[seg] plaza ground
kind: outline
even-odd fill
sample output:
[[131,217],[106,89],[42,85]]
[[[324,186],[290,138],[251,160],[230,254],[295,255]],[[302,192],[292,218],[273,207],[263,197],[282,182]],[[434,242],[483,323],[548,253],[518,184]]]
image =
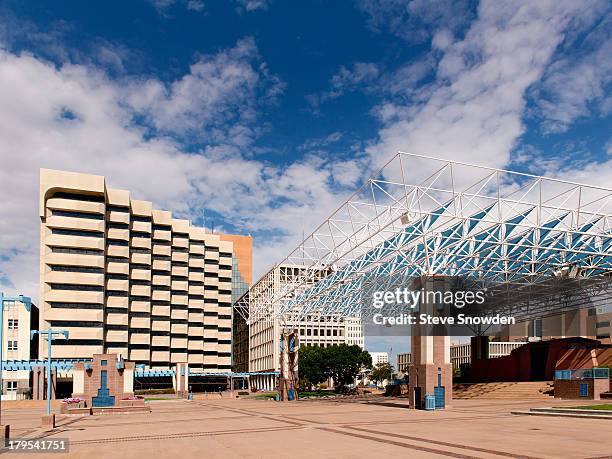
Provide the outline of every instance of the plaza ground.
[[[427,412],[407,409],[405,400],[379,397],[367,402],[360,400],[307,400],[291,403],[280,403],[268,400],[239,399],[151,402],[152,413],[93,416],[60,416],[57,429],[48,432],[40,427],[41,409],[2,409],[2,422],[11,424],[12,437],[27,437],[66,438],[70,440],[70,454],[35,454],[34,457],[82,457],[145,458],[149,457],[264,458],[270,457],[313,458],[415,457],[420,458],[595,458],[612,457],[612,420],[524,416],[511,415],[509,411],[548,406],[576,406],[576,401],[560,401],[455,400],[452,407],[443,411]],[[23,453],[5,453],[4,457],[24,457]]]

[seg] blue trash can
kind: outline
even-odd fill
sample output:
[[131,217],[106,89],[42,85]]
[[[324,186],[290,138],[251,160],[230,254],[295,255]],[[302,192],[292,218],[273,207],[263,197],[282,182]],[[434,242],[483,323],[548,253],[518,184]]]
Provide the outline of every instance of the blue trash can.
[[435,399],[434,395],[425,395],[425,410],[435,410]]

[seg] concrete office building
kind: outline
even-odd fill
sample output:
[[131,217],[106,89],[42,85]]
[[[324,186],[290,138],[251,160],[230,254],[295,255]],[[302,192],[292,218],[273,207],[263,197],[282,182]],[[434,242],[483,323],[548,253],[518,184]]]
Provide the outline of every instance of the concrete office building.
[[[40,177],[40,284],[41,328],[67,329],[70,333],[70,339],[53,341],[53,357],[62,359],[89,358],[94,354],[113,353],[150,368],[169,368],[180,362],[188,362],[190,367],[207,372],[230,371],[233,243],[190,224],[188,220],[175,219],[170,212],[153,209],[152,203],[133,199],[128,191],[108,188],[103,176],[42,169]],[[41,354],[46,355],[46,343],[40,342]]]
[[[2,361],[26,361],[38,358],[38,334],[33,339],[30,334],[31,330],[38,330],[39,314],[37,306],[33,304],[27,306],[20,302],[4,304],[2,339]],[[2,400],[14,400],[28,398],[31,390],[29,370],[12,370],[2,369]]]
[[389,356],[388,352],[369,352],[372,358],[372,365],[375,366],[385,363],[389,363]]
[[401,354],[397,354],[397,369],[398,373],[400,373],[402,377],[408,373],[408,367],[410,366],[411,362],[411,353],[399,353]]
[[[255,375],[250,378],[251,386],[266,390],[274,390],[276,382],[274,372],[279,372],[279,341],[283,325],[278,319],[272,320],[266,317],[261,317],[248,327],[249,335],[248,355],[236,355],[235,360],[244,367],[244,360],[248,358],[248,371],[253,372],[269,372],[271,376],[263,375]],[[338,315],[326,316],[319,314],[309,314],[303,317],[292,317],[290,313],[286,318],[286,329],[296,329],[298,333],[300,346],[320,346],[325,347],[342,344],[363,346],[363,337],[360,317],[342,317]],[[304,270],[309,269],[299,265],[277,265],[256,282],[240,301],[245,301],[252,306],[258,301],[265,301],[276,296],[289,285],[304,278]],[[320,278],[324,277],[326,273],[320,272]]]

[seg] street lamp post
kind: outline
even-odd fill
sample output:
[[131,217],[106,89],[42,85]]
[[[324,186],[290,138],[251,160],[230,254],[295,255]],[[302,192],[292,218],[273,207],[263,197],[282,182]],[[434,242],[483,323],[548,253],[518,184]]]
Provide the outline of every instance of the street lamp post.
[[1,409],[2,395],[4,391],[3,384],[3,350],[4,346],[3,325],[4,312],[5,304],[7,304],[8,308],[18,302],[23,303],[25,307],[29,309],[31,306],[32,302],[30,297],[26,297],[22,295],[16,296],[6,296],[0,291],[0,425],[2,424],[1,417]]
[[60,335],[67,339],[69,338],[69,332],[66,330],[35,330],[31,331],[31,337],[37,334],[42,335],[46,335],[48,342],[48,350],[47,373],[47,416],[51,415],[50,414],[51,386],[51,362],[52,356],[51,352],[52,340],[54,336],[60,337]]

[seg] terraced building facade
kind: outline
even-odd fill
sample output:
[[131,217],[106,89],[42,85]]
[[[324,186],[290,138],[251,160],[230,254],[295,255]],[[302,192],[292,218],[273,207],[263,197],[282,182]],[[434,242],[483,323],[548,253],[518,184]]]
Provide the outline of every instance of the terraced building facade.
[[[214,372],[230,372],[233,243],[193,225],[187,220],[173,218],[171,212],[153,209],[151,202],[132,199],[129,191],[108,188],[103,176],[41,169],[40,180],[40,286],[41,328],[64,329],[70,332],[69,340],[56,340],[52,347],[53,359],[90,358],[95,353],[114,353],[149,368],[168,368],[179,362],[188,362],[191,368]],[[41,355],[47,355],[46,342],[40,342]]]

